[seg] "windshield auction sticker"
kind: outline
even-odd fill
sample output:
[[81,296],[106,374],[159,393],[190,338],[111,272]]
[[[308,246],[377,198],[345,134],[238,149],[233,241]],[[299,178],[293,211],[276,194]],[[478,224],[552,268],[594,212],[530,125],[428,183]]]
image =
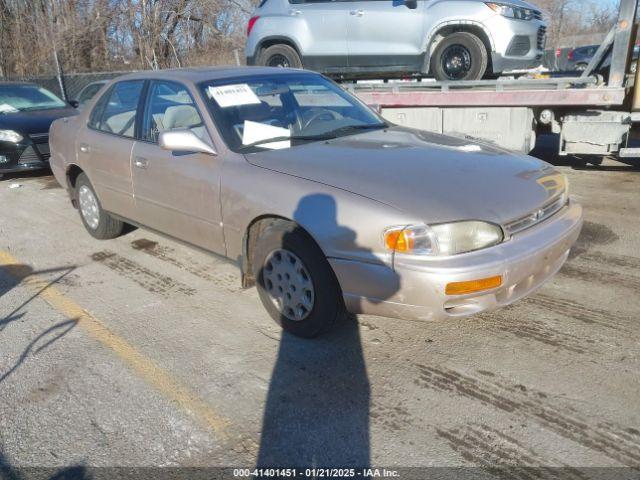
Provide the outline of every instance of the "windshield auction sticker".
[[248,84],[235,84],[233,85],[229,85],[217,87],[208,87],[207,91],[209,96],[215,100],[221,108],[225,108],[237,106],[256,104],[261,104],[260,100],[249,86]]

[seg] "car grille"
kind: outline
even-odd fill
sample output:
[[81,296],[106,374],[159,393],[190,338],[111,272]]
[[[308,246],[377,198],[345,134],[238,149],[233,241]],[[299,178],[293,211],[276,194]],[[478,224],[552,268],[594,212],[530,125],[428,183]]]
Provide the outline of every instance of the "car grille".
[[545,49],[546,45],[546,40],[547,28],[543,26],[542,26],[538,29],[537,40],[537,45],[538,49],[543,50]]
[[531,48],[531,42],[528,36],[515,36],[507,50],[507,55],[512,56],[523,56],[527,54]]
[[35,134],[28,135],[34,144],[35,149],[37,153],[39,153],[43,160],[49,160],[50,156],[49,137],[49,133],[41,133]]
[[26,166],[34,164],[39,164],[43,162],[40,157],[33,147],[29,146],[23,151],[18,160],[19,165],[26,165]]
[[567,198],[565,194],[563,194],[547,203],[541,208],[536,210],[505,225],[505,229],[510,236],[532,227],[542,222],[556,214],[567,205]]

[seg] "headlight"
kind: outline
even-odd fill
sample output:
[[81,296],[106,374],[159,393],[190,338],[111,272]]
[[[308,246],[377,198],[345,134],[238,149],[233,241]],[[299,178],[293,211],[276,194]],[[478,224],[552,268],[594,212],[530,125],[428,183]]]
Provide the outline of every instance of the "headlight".
[[16,132],[12,130],[0,130],[0,141],[3,141],[13,143],[17,143],[23,140],[23,136]]
[[500,226],[486,222],[478,221],[465,221],[431,226],[423,225],[418,225],[403,227],[395,227],[387,229],[384,233],[384,241],[386,249],[399,253],[419,255],[447,256],[469,252],[497,245],[504,240],[503,230]]
[[511,18],[522,20],[530,20],[534,18],[534,10],[508,4],[487,2],[486,5],[497,13],[506,17]]

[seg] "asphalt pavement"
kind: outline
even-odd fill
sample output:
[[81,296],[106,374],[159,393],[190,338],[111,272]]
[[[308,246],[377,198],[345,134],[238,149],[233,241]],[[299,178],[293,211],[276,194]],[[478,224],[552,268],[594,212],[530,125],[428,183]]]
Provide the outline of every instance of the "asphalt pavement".
[[[586,223],[577,247],[562,272],[535,295],[499,312],[463,319],[428,324],[367,316],[348,319],[332,333],[312,342],[282,334],[262,308],[255,289],[242,290],[236,266],[139,228],[113,241],[97,241],[87,234],[65,193],[49,174],[12,175],[0,183],[0,478],[27,479],[26,467],[48,467],[53,474],[75,472],[82,479],[86,469],[97,467],[197,467],[314,466],[399,468],[414,467],[465,467],[474,477],[599,479],[608,471],[640,476],[640,239],[638,232],[640,205],[640,171],[610,161],[596,168],[554,157],[544,146],[537,154],[548,154],[570,178],[572,194],[585,206]],[[412,470],[415,478],[427,478],[424,470]]]

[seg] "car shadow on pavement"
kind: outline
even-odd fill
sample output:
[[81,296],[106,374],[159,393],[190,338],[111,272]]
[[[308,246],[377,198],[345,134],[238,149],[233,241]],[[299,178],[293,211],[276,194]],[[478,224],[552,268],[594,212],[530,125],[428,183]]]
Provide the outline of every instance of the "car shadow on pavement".
[[4,451],[3,445],[0,443],[0,480],[27,480],[36,477],[43,480],[90,480],[91,477],[84,466],[79,465],[59,469],[49,468],[31,468],[23,470],[15,467],[10,463]]
[[[37,291],[10,312],[0,319],[0,335],[11,324],[20,320],[26,315],[24,308],[41,295],[44,291],[60,281],[75,269],[75,266],[34,271],[32,267],[22,264],[0,265],[0,298],[27,279],[37,274],[63,272],[48,283],[39,282]],[[56,323],[35,337],[27,346],[13,365],[7,369],[0,369],[0,384],[15,372],[26,360],[29,356],[38,354],[69,333],[78,323],[79,319],[71,319]]]
[[[370,386],[358,323],[354,315],[345,315],[340,324],[328,333],[314,340],[308,340],[283,332],[269,387],[264,413],[257,463],[257,468],[365,468],[370,466]],[[337,223],[337,209],[335,200],[329,195],[308,195],[300,201],[294,217],[298,223],[304,224],[304,218],[312,212],[315,218],[315,225],[320,225],[323,232],[332,232],[340,238],[341,249],[357,252],[364,261],[381,262],[371,251],[356,245],[356,232]],[[391,296],[399,288],[399,281],[394,273],[396,285],[389,290]]]

